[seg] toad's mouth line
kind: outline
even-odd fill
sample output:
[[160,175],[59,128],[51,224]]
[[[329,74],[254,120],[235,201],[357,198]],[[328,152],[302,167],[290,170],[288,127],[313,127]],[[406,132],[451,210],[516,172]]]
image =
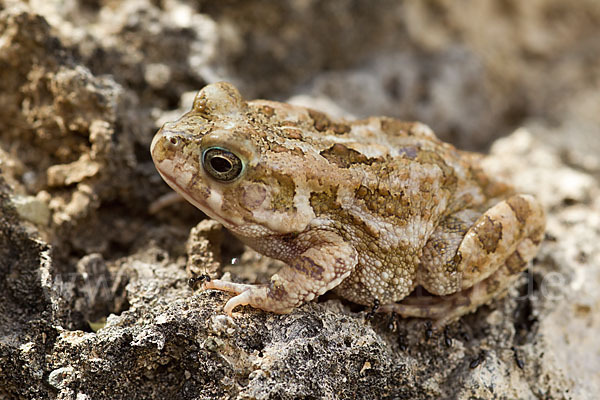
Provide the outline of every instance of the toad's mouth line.
[[223,223],[226,227],[235,226],[234,222],[215,212],[216,211],[205,202],[197,199],[192,196],[189,192],[189,190],[180,185],[176,180],[169,175],[163,172],[158,168],[157,169],[161,176],[169,186],[183,197],[184,199],[203,212],[209,217]]

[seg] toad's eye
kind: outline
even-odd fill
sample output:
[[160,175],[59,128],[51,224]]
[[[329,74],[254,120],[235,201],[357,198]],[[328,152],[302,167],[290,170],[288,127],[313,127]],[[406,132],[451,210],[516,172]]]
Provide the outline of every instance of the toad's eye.
[[229,182],[235,180],[242,172],[243,168],[243,164],[239,157],[227,150],[217,147],[213,147],[205,150],[202,155],[202,164],[207,173],[211,175],[214,179],[225,182]]

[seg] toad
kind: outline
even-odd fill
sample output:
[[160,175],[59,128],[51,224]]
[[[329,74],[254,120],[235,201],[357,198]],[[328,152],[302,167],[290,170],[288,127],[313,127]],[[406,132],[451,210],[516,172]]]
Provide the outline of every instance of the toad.
[[[545,220],[542,205],[531,195],[517,193],[508,185],[486,174],[479,164],[483,155],[462,151],[440,140],[425,124],[380,117],[351,121],[337,119],[312,109],[266,100],[245,101],[233,85],[222,82],[206,86],[196,95],[192,110],[176,121],[165,124],[152,140],[151,153],[157,169],[166,182],[192,204],[222,224],[248,245],[264,255],[284,261],[286,265],[264,285],[244,284],[215,279],[204,283],[205,288],[230,292],[234,295],[223,308],[230,316],[236,307],[246,305],[274,313],[286,313],[330,290],[350,301],[407,316],[427,318],[445,324],[504,294],[535,255],[544,234]],[[408,296],[418,287],[425,289],[420,296]]]

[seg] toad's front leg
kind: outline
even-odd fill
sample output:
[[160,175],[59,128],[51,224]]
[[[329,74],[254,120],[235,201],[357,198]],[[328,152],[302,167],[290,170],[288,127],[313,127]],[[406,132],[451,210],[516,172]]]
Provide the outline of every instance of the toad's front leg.
[[290,247],[296,250],[286,266],[272,276],[269,284],[261,285],[240,284],[219,280],[214,280],[204,283],[204,289],[215,289],[234,293],[236,296],[230,299],[225,306],[224,311],[231,316],[234,309],[240,305],[248,305],[266,311],[283,314],[291,312],[294,308],[322,294],[336,286],[351,273],[357,262],[357,254],[353,247],[344,242],[340,236],[330,232],[318,232],[300,235]]

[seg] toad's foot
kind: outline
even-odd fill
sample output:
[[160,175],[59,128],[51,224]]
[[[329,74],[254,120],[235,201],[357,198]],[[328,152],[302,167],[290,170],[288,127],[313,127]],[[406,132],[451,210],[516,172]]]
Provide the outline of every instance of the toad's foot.
[[303,303],[311,300],[336,286],[349,275],[356,263],[357,255],[353,247],[344,242],[342,238],[332,232],[325,232],[310,233],[300,240],[306,243],[307,248],[300,252],[285,266],[276,274],[272,276],[269,284],[261,285],[240,284],[219,280],[212,280],[203,284],[204,289],[215,289],[234,293],[236,296],[230,299],[225,306],[224,311],[231,316],[236,306],[247,305],[267,311],[282,314],[288,313]]
[[[267,285],[254,285],[234,283],[232,282],[220,280],[212,280],[202,284],[204,289],[214,289],[233,293],[236,295],[227,302],[223,310],[230,316],[233,316],[233,310],[238,306],[255,304],[262,298],[266,297]],[[268,311],[283,313],[286,312],[272,308]],[[264,304],[261,308],[265,309],[268,305]]]
[[463,315],[470,313],[476,310],[480,305],[489,303],[494,299],[500,298],[505,295],[507,290],[518,276],[509,272],[505,266],[486,279],[476,284],[470,288],[454,294],[445,296],[436,296],[410,297],[403,300],[402,302],[382,305],[378,311],[381,312],[394,312],[404,317],[413,317],[430,319],[434,321],[434,327],[439,328],[444,326],[458,319]]

